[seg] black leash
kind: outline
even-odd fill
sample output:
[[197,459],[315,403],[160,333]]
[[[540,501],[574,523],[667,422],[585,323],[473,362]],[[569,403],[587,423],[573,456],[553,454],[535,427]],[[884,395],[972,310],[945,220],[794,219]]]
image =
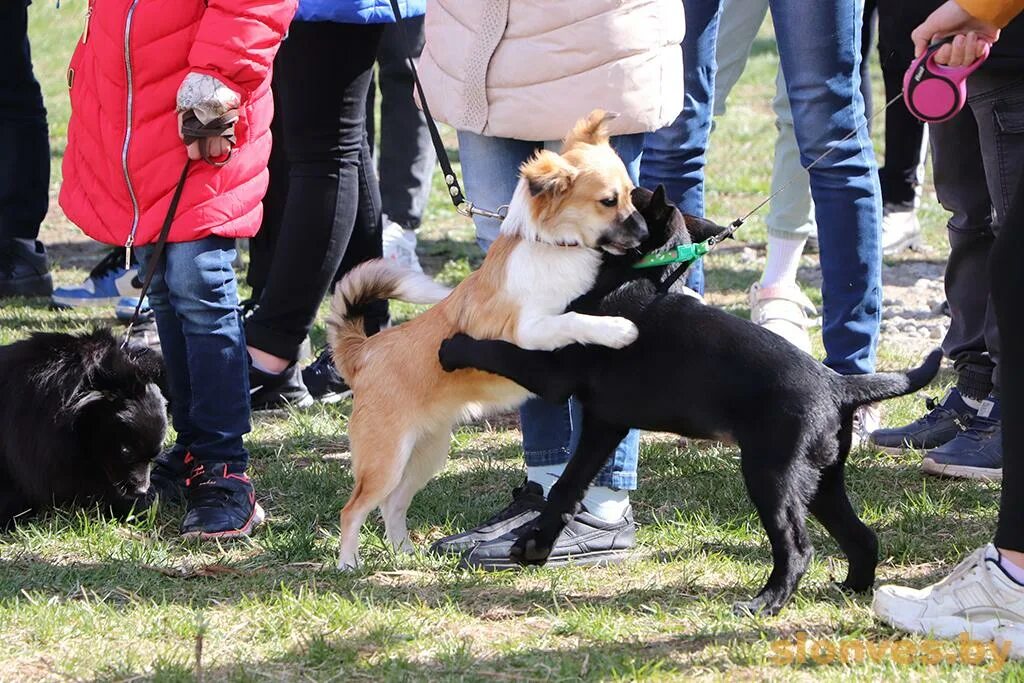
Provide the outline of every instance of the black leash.
[[[205,162],[215,166],[224,166],[230,159],[235,145],[234,125],[237,120],[237,115],[226,115],[218,118],[203,126],[191,110],[184,115],[181,126],[183,141],[186,146],[198,141],[200,154]],[[187,178],[191,160],[187,158],[174,191],[152,254],[148,260],[139,296],[133,313],[128,323],[121,348],[127,347],[134,327],[138,320],[143,303],[147,295],[166,246],[168,236],[176,214]],[[231,143],[227,154],[224,158],[214,159],[209,156],[208,147],[209,140],[216,137],[223,137]]]
[[476,215],[502,220],[506,217],[499,211],[491,211],[477,207],[466,199],[450,161],[433,117],[430,111],[413,56],[412,44],[405,29],[397,0],[390,0],[393,13],[406,48],[408,63],[413,76],[414,83],[435,151],[438,162],[443,172],[449,195],[458,214],[471,218]]
[[171,226],[181,198],[191,161],[187,159],[183,168],[172,198],[153,251],[148,261],[138,300],[133,313],[128,323],[122,344],[122,348],[126,347],[130,339],[134,326],[138,320],[144,299],[147,295],[157,268],[164,251]]

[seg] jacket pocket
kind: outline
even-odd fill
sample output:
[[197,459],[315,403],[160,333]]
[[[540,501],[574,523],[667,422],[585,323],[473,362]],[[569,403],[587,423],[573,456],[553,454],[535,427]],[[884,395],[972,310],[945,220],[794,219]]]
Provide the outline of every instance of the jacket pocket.
[[995,103],[993,110],[995,121],[995,141],[998,164],[1000,196],[992,198],[997,211],[997,223],[1005,216],[1016,189],[1024,176],[1024,169],[1021,165],[1021,160],[1024,156],[1024,79],[1012,93],[1007,93],[1006,97]]

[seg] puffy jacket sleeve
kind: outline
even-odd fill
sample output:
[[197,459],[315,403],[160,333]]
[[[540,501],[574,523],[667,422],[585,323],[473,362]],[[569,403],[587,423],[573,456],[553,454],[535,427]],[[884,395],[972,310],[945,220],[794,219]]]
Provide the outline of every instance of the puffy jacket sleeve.
[[976,18],[990,23],[1001,28],[1006,26],[1014,17],[1024,11],[1024,0],[955,0],[963,9]]
[[278,48],[297,7],[297,0],[209,0],[189,54],[190,71],[213,75],[238,92],[244,102],[267,77]]

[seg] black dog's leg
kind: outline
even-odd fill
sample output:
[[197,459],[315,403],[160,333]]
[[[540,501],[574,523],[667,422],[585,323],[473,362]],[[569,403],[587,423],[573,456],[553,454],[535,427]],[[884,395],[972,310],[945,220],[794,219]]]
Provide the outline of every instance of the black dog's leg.
[[854,591],[865,591],[873,586],[878,559],[878,541],[875,533],[860,520],[849,499],[845,484],[843,463],[836,463],[823,470],[817,491],[809,506],[810,510],[840,546],[848,560],[848,575],[842,585]]
[[813,552],[806,526],[807,507],[804,501],[814,489],[816,473],[808,466],[795,463],[784,464],[790,459],[769,451],[749,452],[747,447],[742,450],[742,470],[747,489],[769,538],[772,549],[773,567],[765,586],[753,600],[737,603],[733,608],[737,614],[762,612],[771,615],[776,614],[788,601],[808,566]]
[[449,372],[461,369],[477,369],[502,376],[518,384],[534,394],[552,403],[564,403],[575,391],[573,373],[567,371],[564,355],[557,352],[525,350],[502,340],[478,340],[463,334],[459,334],[443,342],[439,350],[439,361],[443,368]]
[[608,424],[584,410],[581,439],[576,451],[548,495],[548,500],[540,516],[523,530],[511,550],[511,558],[522,564],[545,564],[556,540],[566,525],[573,518],[586,490],[627,433],[628,429]]
[[0,489],[0,531],[8,529],[13,526],[15,518],[31,511],[31,504],[17,492],[11,489],[5,488]]

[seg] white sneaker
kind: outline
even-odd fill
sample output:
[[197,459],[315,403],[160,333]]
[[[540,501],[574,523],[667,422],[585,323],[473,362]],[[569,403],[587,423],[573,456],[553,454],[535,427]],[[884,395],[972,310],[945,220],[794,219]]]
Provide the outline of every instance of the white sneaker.
[[1020,624],[996,627],[993,631],[993,635],[996,646],[1002,651],[1007,651],[1010,659],[1019,659],[1024,660],[1024,625]]
[[853,417],[852,450],[868,444],[870,435],[875,431],[881,428],[881,409],[879,405],[875,404],[866,404],[855,409]]
[[885,205],[883,209],[882,228],[882,247],[883,255],[894,255],[908,249],[918,249],[922,243],[920,226],[915,209],[897,209],[891,205]]
[[383,246],[383,258],[394,261],[403,266],[417,272],[423,272],[416,253],[417,240],[415,231],[405,229],[400,225],[385,218],[382,236]]
[[1024,653],[1024,587],[1010,579],[999,566],[999,552],[991,543],[977,550],[963,561],[943,580],[919,590],[895,585],[881,586],[874,594],[873,610],[880,619],[901,630],[948,639],[967,633],[974,640],[991,641],[997,636],[1012,645],[1011,652]]
[[811,347],[808,329],[813,325],[810,316],[816,316],[817,312],[815,306],[796,285],[778,285],[763,287],[760,282],[754,282],[749,291],[749,297],[751,321],[760,326],[773,332],[805,352],[810,353]]

